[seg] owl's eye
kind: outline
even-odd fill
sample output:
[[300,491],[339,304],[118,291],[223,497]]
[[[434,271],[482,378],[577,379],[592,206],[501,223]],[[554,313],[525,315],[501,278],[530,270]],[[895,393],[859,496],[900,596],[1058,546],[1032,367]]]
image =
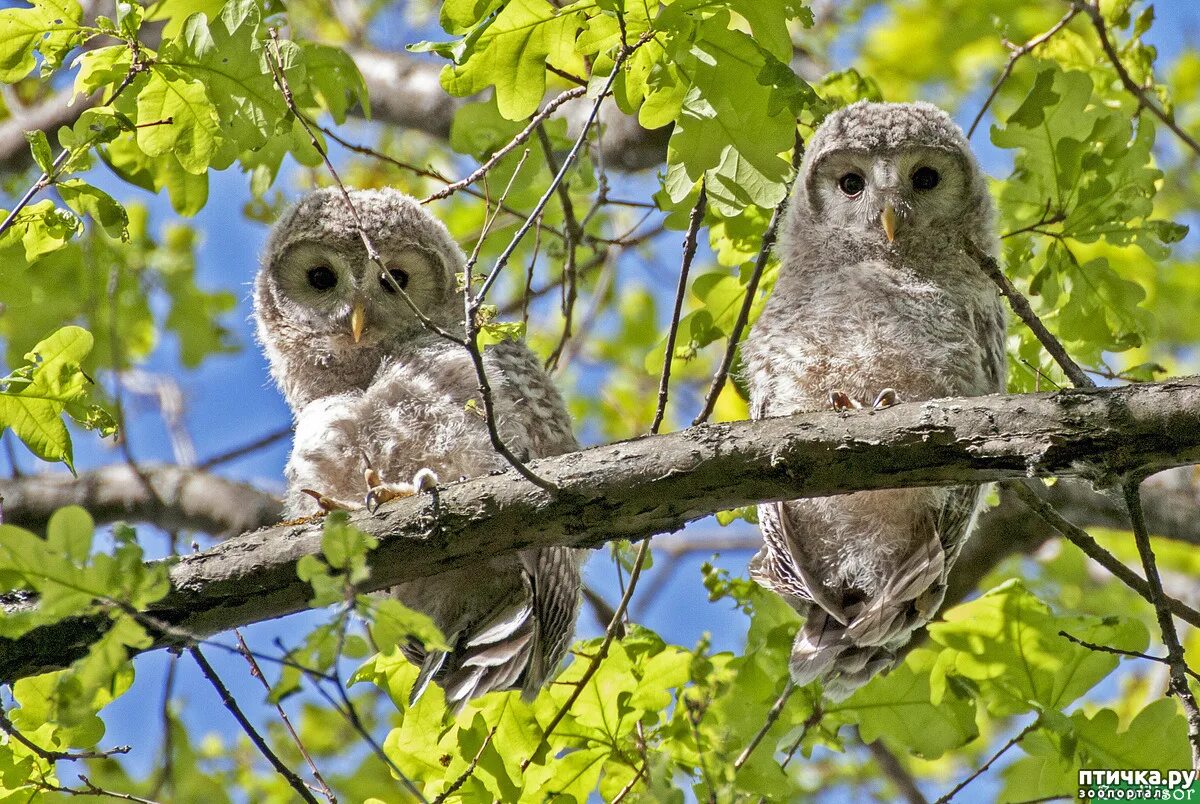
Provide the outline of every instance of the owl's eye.
[[853,198],[859,195],[865,189],[865,180],[861,175],[852,172],[845,174],[839,178],[838,183],[839,188],[849,197]]
[[940,180],[940,174],[935,169],[928,167],[919,167],[912,175],[912,182],[915,189],[921,191],[929,190],[937,186]]
[[323,265],[319,265],[311,268],[307,271],[307,280],[311,287],[319,291],[324,291],[335,287],[337,283],[337,275],[329,266]]
[[[390,269],[388,272],[395,283],[395,285],[402,289],[406,288],[409,280],[409,276],[407,272],[401,269]],[[396,293],[395,288],[390,280],[381,275],[380,280],[381,285],[384,291],[390,293]]]

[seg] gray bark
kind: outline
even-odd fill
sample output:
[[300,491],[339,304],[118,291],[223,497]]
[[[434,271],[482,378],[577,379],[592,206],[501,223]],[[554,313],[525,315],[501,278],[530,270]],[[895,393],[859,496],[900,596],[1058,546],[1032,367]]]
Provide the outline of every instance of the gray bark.
[[[370,556],[371,578],[360,587],[369,592],[469,564],[476,555],[554,544],[591,548],[616,538],[637,539],[678,528],[717,511],[769,500],[831,495],[871,489],[975,483],[1025,476],[1080,477],[1100,483],[1200,461],[1200,379],[1190,378],[1111,389],[1066,390],[1055,393],[940,400],[848,415],[825,412],[751,422],[705,425],[666,435],[636,439],[533,462],[529,468],[560,487],[549,493],[509,472],[452,484],[431,495],[390,503],[374,515],[359,511],[351,521],[381,540]],[[172,591],[148,611],[151,618],[200,637],[305,609],[310,589],[296,577],[296,563],[305,555],[320,555],[320,522],[281,525],[235,537],[206,552],[183,556],[170,569]],[[80,656],[108,620],[100,617],[77,617],[38,629],[16,640],[0,640],[0,683],[61,666]],[[156,647],[169,643],[170,635],[159,635]]]

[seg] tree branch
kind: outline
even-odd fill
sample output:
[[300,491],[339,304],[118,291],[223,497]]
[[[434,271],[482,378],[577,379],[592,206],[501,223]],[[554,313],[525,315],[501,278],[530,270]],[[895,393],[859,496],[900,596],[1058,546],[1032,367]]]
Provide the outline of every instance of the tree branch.
[[[825,496],[871,489],[955,485],[1030,476],[1073,476],[1112,483],[1129,475],[1200,462],[1200,378],[1123,387],[929,401],[849,414],[822,412],[751,422],[722,423],[628,441],[533,462],[530,466],[560,489],[551,494],[508,472],[448,485],[439,491],[437,528],[427,496],[385,504],[375,515],[360,511],[350,518],[356,526],[380,538],[380,545],[369,557],[371,576],[361,591],[373,591],[471,564],[478,556],[551,545],[590,547],[615,539],[635,539],[675,529],[715,512],[763,501]],[[208,551],[179,557],[170,567],[171,592],[148,611],[148,616],[193,635],[207,635],[306,609],[312,590],[296,576],[297,561],[320,552],[320,522],[286,524],[233,538]],[[0,643],[0,682],[59,667],[81,656],[110,620],[101,613],[70,618]],[[170,637],[158,634],[154,645],[168,644]]]
[[68,505],[79,505],[87,509],[99,524],[121,520],[153,524],[165,530],[184,530],[233,535],[276,523],[282,516],[282,504],[277,497],[247,484],[226,479],[202,470],[169,465],[144,464],[139,467],[154,493],[128,464],[121,463],[81,473],[76,478],[64,473],[29,475],[11,479],[0,479],[0,495],[3,499],[4,523],[36,531],[42,531],[55,510]]

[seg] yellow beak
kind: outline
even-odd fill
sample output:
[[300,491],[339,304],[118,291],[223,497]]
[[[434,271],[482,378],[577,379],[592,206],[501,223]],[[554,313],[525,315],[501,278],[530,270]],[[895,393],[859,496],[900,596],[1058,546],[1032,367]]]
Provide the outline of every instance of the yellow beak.
[[894,241],[897,221],[897,217],[894,208],[891,204],[886,204],[881,213],[881,222],[884,229],[885,235],[889,243]]
[[356,344],[360,342],[365,323],[365,311],[362,303],[358,302],[353,306],[350,318],[351,331],[353,339]]

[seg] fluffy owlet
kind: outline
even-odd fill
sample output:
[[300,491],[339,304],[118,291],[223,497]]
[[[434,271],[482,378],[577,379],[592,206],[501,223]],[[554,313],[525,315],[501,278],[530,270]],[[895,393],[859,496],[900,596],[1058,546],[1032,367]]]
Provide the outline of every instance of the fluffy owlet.
[[[352,508],[418,491],[423,484],[476,476],[508,467],[490,443],[469,352],[425,329],[366,252],[349,207],[337,189],[311,193],[283,215],[271,232],[254,289],[256,328],[277,383],[293,411],[297,429],[286,471],[289,485],[287,514],[301,516],[336,507]],[[568,647],[579,609],[581,551],[553,547],[479,558],[472,566],[394,588],[402,602],[433,617],[453,650],[426,656],[418,647],[406,646],[406,654],[423,668],[412,694],[417,697],[431,678],[439,683],[454,706],[491,690],[518,689],[533,695],[556,668]],[[391,189],[350,192],[363,228],[395,281],[423,313],[443,328],[461,331],[463,297],[454,289],[465,258],[445,227],[410,197]],[[578,449],[562,399],[531,352],[521,343],[503,342],[484,352],[500,434],[508,447],[523,460]]]
[[[943,397],[1001,393],[1005,386],[1005,313],[997,290],[960,247],[965,237],[990,254],[998,252],[992,208],[985,181],[962,132],[944,112],[926,103],[894,104],[860,102],[832,114],[812,137],[794,188],[778,252],[781,263],[777,283],[743,350],[753,417],[764,418],[832,406],[844,410]],[[764,545],[751,564],[752,578],[785,598],[806,620],[794,643],[790,672],[799,685],[821,678],[827,695],[839,700],[895,662],[895,651],[937,613],[944,596],[948,574],[974,524],[982,491],[977,487],[883,490],[763,505],[758,508]]]

